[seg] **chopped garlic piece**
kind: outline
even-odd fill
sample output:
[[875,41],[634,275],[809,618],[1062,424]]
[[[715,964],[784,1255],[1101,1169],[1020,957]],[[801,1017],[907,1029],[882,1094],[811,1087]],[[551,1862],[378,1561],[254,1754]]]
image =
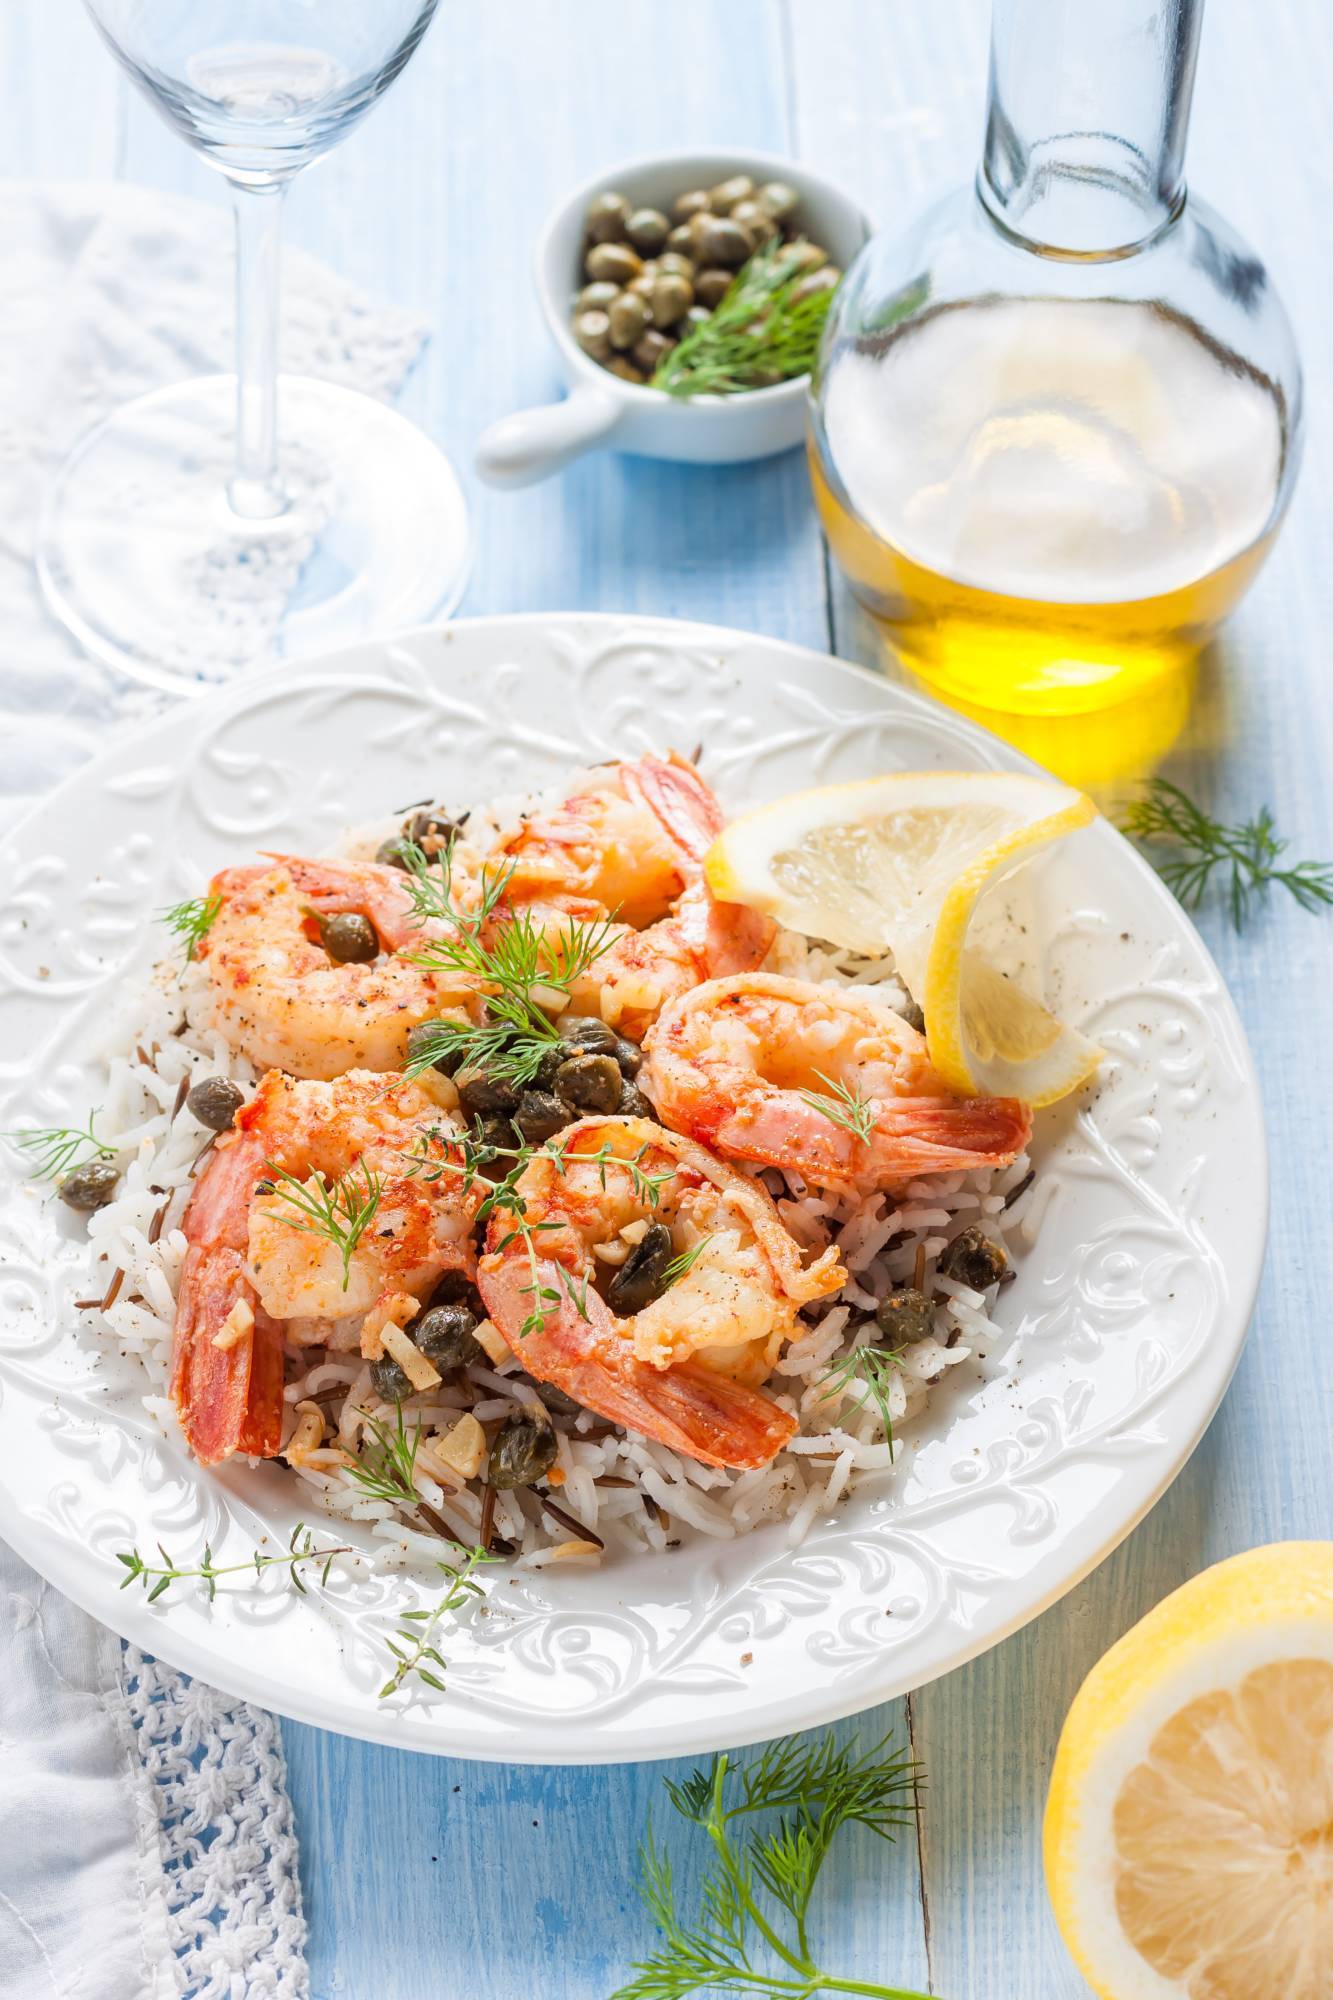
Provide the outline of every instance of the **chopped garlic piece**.
[[255,1323],[255,1317],[252,1305],[246,1298],[237,1298],[218,1333],[213,1338],[212,1345],[217,1349],[224,1351],[230,1350],[252,1334]]
[[397,1325],[389,1324],[384,1327],[382,1336],[383,1348],[399,1365],[414,1390],[423,1391],[437,1386],[442,1379],[439,1372]]
[[473,1335],[491,1362],[497,1365],[509,1359],[512,1354],[508,1344],[490,1319],[486,1317],[473,1330]]
[[438,1434],[430,1441],[434,1455],[465,1479],[474,1478],[480,1473],[486,1461],[487,1451],[486,1435],[480,1423],[471,1413],[464,1413],[447,1434]]
[[622,1227],[620,1231],[621,1238],[630,1245],[637,1245],[647,1233],[651,1225],[646,1218],[637,1218]]
[[617,1267],[624,1263],[629,1254],[630,1244],[614,1240],[592,1245],[592,1254],[600,1261],[610,1266]]
[[309,1454],[322,1444],[325,1427],[323,1414],[318,1404],[309,1400],[303,1400],[295,1406],[298,1422],[282,1453],[289,1464],[298,1467],[308,1462]]
[[384,1293],[366,1313],[360,1332],[360,1350],[364,1359],[374,1361],[382,1359],[387,1343],[384,1337],[387,1329],[405,1327],[416,1315],[420,1308],[419,1300],[406,1292]]
[[584,1539],[572,1539],[553,1546],[550,1552],[553,1559],[565,1559],[577,1557],[599,1556],[601,1552],[598,1544]]

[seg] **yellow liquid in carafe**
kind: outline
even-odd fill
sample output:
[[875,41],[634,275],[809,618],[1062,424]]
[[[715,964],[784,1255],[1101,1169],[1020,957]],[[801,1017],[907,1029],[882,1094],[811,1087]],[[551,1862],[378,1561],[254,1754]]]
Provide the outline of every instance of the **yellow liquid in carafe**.
[[842,351],[830,370],[811,462],[817,505],[834,554],[905,664],[956,705],[1040,718],[1084,714],[1146,696],[1168,676],[1175,683],[1251,582],[1272,541],[1285,442],[1281,408],[1270,386],[1161,309],[1133,303],[1005,300],[939,309],[886,339],[879,353]]

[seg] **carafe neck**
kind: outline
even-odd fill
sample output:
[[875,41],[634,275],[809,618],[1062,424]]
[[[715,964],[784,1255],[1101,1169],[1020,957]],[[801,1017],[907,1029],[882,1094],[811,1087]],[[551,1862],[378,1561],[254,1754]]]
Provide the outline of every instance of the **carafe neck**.
[[1133,254],[1171,225],[1184,204],[1183,158],[1204,0],[994,0],[987,126],[977,191],[1001,229],[1035,252],[1065,258],[1107,259]]

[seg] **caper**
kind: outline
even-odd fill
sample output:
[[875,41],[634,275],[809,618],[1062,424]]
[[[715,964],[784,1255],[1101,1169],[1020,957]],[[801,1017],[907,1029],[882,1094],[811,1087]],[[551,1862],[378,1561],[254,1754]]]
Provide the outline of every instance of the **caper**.
[[650,299],[659,274],[655,265],[650,271],[647,267],[623,289],[631,295],[639,297],[646,301]]
[[588,1053],[573,1054],[560,1066],[555,1079],[555,1089],[560,1099],[573,1110],[594,1113],[609,1113],[618,1110],[623,1086],[622,1073],[614,1055]]
[[519,1102],[520,1090],[506,1078],[489,1075],[484,1069],[468,1068],[457,1071],[455,1076],[461,1107],[469,1114],[483,1114],[495,1112],[512,1112]]
[[752,253],[752,244],[746,232],[730,218],[701,214],[691,223],[695,260],[700,265],[723,265],[734,269],[746,262]]
[[649,307],[643,298],[627,291],[619,294],[609,309],[608,315],[611,346],[619,350],[632,349],[648,327]]
[[678,344],[675,339],[650,327],[630,351],[634,364],[651,377],[667,354]]
[[703,190],[690,190],[678,197],[673,204],[672,213],[679,223],[688,223],[697,215],[708,211],[710,204],[709,194]]
[[612,351],[609,316],[607,312],[593,309],[576,314],[572,324],[575,339],[584,352],[595,360],[602,361],[608,359]]
[[691,253],[692,235],[688,222],[682,222],[671,230],[666,240],[666,246],[668,253],[680,254],[689,257]]
[[[425,1022],[413,1027],[409,1032],[406,1045],[406,1054],[409,1065],[418,1063],[434,1042],[439,1022]],[[461,1049],[455,1049],[443,1054],[438,1054],[433,1057],[431,1066],[441,1073],[452,1077],[463,1062]]]
[[832,291],[841,280],[841,271],[830,265],[824,265],[805,276],[793,287],[790,296],[793,301],[803,299],[823,291]]
[[887,1345],[894,1348],[914,1344],[935,1334],[935,1307],[932,1299],[916,1288],[908,1286],[892,1291],[878,1303],[875,1316],[879,1333]]
[[71,1172],[61,1181],[59,1189],[60,1198],[70,1206],[81,1211],[90,1211],[98,1209],[110,1202],[115,1195],[120,1179],[118,1171],[109,1161],[93,1160]]
[[561,1042],[553,1042],[543,1051],[531,1081],[531,1087],[543,1090],[553,1090],[555,1076],[560,1066],[568,1055],[568,1048]]
[[404,825],[403,834],[410,842],[433,858],[461,834],[469,816],[466,812],[456,817],[438,806],[417,810]]
[[790,219],[799,205],[799,196],[796,190],[788,184],[777,181],[771,181],[761,186],[757,192],[757,200],[777,222],[783,222]]
[[409,1324],[406,1331],[422,1354],[443,1374],[463,1368],[482,1358],[483,1350],[473,1336],[477,1320],[465,1304],[455,1303],[434,1303]]
[[617,1110],[618,1116],[643,1118],[657,1123],[656,1109],[635,1083],[626,1078],[622,1086],[621,1098]]
[[1009,1259],[1003,1247],[985,1234],[979,1226],[973,1224],[966,1228],[948,1244],[939,1257],[937,1268],[939,1275],[979,1291],[984,1291],[998,1282],[1009,1268]]
[[647,380],[645,373],[624,354],[613,353],[611,359],[603,364],[608,371],[629,382],[642,386]]
[[538,1144],[552,1137],[570,1122],[570,1112],[562,1098],[551,1092],[530,1088],[522,1090],[516,1109],[512,1112],[512,1121],[528,1144]]
[[738,203],[752,198],[755,193],[755,183],[749,175],[738,174],[714,186],[709,192],[709,206],[718,215],[729,215]]
[[695,266],[692,258],[687,254],[669,252],[656,260],[656,270],[662,275],[671,274],[678,275],[692,282],[695,274]]
[[509,1117],[499,1112],[490,1112],[474,1117],[473,1130],[481,1145],[505,1152],[514,1152],[516,1143],[514,1131]]
[[733,271],[718,267],[712,267],[699,270],[694,285],[695,300],[710,311],[716,307],[729,289],[736,275]]
[[660,277],[654,286],[650,304],[652,324],[659,331],[668,330],[679,322],[694,300],[693,288],[688,280],[676,273],[669,273]]
[[710,309],[698,302],[689,309],[680,325],[679,330],[681,337],[698,326],[707,322],[712,316]]
[[488,1458],[487,1479],[492,1487],[503,1490],[529,1485],[544,1476],[554,1463],[557,1455],[556,1432],[543,1412],[526,1409],[504,1421],[495,1435]]
[[794,270],[814,271],[828,262],[827,252],[817,245],[804,238],[798,238],[786,246],[784,261],[790,261]]
[[223,1132],[231,1127],[235,1114],[244,1102],[244,1093],[236,1083],[228,1079],[214,1076],[203,1080],[192,1087],[186,1096],[186,1107],[199,1123],[216,1132]]
[[658,210],[646,207],[634,211],[628,218],[625,234],[635,249],[645,256],[653,256],[663,248],[670,230],[670,225],[666,216]]
[[357,912],[345,912],[317,919],[321,943],[331,959],[337,963],[368,963],[377,957],[380,947],[375,928],[368,918]]
[[567,1013],[559,1020],[557,1033],[562,1041],[576,1044],[581,1049],[592,1052],[614,1054],[619,1038],[613,1028],[600,1017]]
[[675,1252],[669,1228],[660,1222],[651,1224],[640,1241],[632,1247],[624,1263],[615,1270],[606,1288],[606,1300],[616,1314],[622,1317],[642,1310],[660,1296],[665,1288],[666,1270]]
[[626,1038],[618,1037],[614,1049],[610,1051],[625,1076],[633,1077],[637,1075],[642,1064],[643,1054],[639,1046]]
[[747,199],[738,203],[731,211],[731,220],[747,231],[755,248],[777,236],[779,226],[770,213],[757,199]]
[[608,189],[595,196],[589,206],[586,219],[587,234],[594,244],[616,243],[624,240],[631,211],[629,202],[617,192]]
[[642,270],[642,259],[628,244],[617,242],[602,242],[594,245],[587,253],[584,268],[589,279],[610,281],[624,286]]
[[577,311],[607,310],[612,302],[619,294],[619,288],[613,283],[604,280],[587,284],[578,293],[575,303]]
[[412,863],[412,843],[402,835],[384,840],[376,851],[375,860],[379,865],[395,867],[406,872],[410,870]]

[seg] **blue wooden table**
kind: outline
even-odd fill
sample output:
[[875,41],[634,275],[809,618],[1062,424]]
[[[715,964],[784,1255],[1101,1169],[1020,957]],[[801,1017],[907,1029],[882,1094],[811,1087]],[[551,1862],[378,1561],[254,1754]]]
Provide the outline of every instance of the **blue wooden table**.
[[[795,154],[850,187],[880,223],[901,223],[934,192],[971,174],[978,143],[986,58],[987,0],[444,0],[433,31],[385,106],[293,194],[290,237],[381,296],[421,310],[434,336],[403,405],[455,455],[473,504],[479,554],[463,613],[563,608],[631,609],[717,620],[874,662],[875,640],[827,566],[799,453],[758,467],[711,472],[595,457],[549,485],[510,496],[480,490],[467,463],[477,431],[495,416],[553,391],[553,370],[529,291],[529,244],[546,208],[570,183],[636,151],[731,144]],[[831,1869],[819,1917],[837,1970],[972,2000],[1065,2000],[1086,1991],[1065,1957],[1045,1904],[1038,1851],[1041,1806],[1060,1718],[1085,1670],[1148,1605],[1210,1560],[1267,1539],[1329,1533],[1330,1412],[1333,1402],[1328,1136],[1333,1126],[1333,925],[1276,903],[1238,940],[1215,909],[1202,922],[1247,1022],[1265,1089],[1275,1159],[1269,1266],[1248,1348],[1221,1415],[1171,1491],[1116,1555],[1039,1622],[969,1667],[862,1721],[910,1740],[928,1775],[919,1838],[892,1849],[851,1839]],[[656,1766],[552,1771],[438,1762],[290,1726],[284,1731],[302,1848],[313,1994],[397,2000],[436,1990],[482,2000],[601,2000],[651,1938],[635,1894],[635,1844],[662,1780]],[[1277,555],[1206,667],[1194,717],[1171,771],[1229,817],[1269,801],[1301,854],[1333,852],[1333,445],[1328,432],[1333,350],[1326,256],[1333,173],[1326,100],[1333,73],[1333,13],[1319,0],[1256,10],[1244,0],[1211,0],[1198,88],[1189,177],[1264,251],[1294,316],[1306,361],[1312,416],[1304,477]],[[72,0],[8,0],[0,13],[0,174],[57,178],[127,178],[221,202],[220,186],[122,82]]]

